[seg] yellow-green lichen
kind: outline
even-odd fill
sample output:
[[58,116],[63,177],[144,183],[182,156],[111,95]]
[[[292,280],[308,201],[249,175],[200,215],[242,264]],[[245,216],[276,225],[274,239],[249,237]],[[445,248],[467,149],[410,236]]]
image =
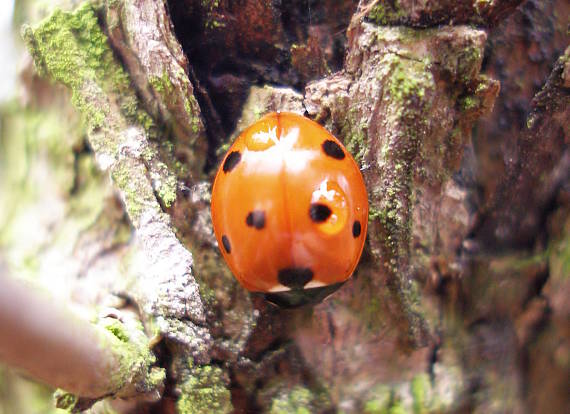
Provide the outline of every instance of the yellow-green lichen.
[[182,383],[180,387],[181,392],[181,396],[177,403],[177,409],[180,414],[187,414],[228,413],[232,411],[231,395],[224,382],[222,369],[218,367],[208,365],[195,367],[191,364],[191,371],[189,379]]

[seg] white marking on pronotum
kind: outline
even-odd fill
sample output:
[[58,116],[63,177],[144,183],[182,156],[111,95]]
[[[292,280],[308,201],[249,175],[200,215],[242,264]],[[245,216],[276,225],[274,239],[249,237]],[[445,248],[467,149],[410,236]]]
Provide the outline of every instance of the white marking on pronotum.
[[318,280],[311,280],[311,281],[307,283],[304,287],[304,289],[316,288],[326,286],[326,283],[323,282]]
[[290,288],[285,286],[281,284],[278,284],[269,289],[269,292],[277,292],[288,291],[292,290]]

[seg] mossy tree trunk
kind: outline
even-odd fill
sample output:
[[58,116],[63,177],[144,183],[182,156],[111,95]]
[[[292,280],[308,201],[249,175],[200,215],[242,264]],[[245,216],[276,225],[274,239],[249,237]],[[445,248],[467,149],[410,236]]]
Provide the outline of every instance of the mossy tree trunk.
[[[67,1],[33,22],[34,1],[18,3],[27,23],[21,31],[32,58],[22,73],[23,98],[2,108],[0,201],[13,207],[0,212],[0,257],[8,274],[36,280],[64,302],[128,323],[134,314],[143,324],[152,358],[145,359],[147,372],[160,372],[167,379],[139,385],[141,397],[122,401],[120,389],[87,399],[60,395],[59,404],[71,410],[110,407],[120,412],[347,412],[562,412],[568,403],[570,347],[568,294],[570,287],[570,151],[570,52],[565,17],[570,11],[563,0],[430,1],[294,1],[288,2],[168,0]],[[211,183],[217,162],[237,132],[265,113],[277,110],[297,111],[319,121],[344,142],[360,165],[369,191],[370,221],[365,253],[353,278],[323,304],[294,310],[277,309],[239,286],[219,255],[209,213]]]

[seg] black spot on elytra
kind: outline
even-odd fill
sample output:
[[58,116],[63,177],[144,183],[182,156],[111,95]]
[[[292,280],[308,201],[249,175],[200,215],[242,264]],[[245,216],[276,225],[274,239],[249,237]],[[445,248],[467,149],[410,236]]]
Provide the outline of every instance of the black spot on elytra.
[[291,267],[279,270],[278,275],[278,279],[281,284],[288,287],[292,289],[302,289],[306,284],[312,280],[314,275],[312,270],[309,268],[301,268]]
[[223,235],[222,238],[222,243],[225,250],[229,255],[231,252],[231,245],[229,240],[227,236],[225,235]]
[[223,170],[226,174],[227,173],[234,169],[241,159],[241,155],[239,151],[232,151],[226,158],[223,165]]
[[352,231],[353,237],[356,238],[360,236],[361,232],[361,224],[357,219],[353,224]]
[[246,222],[247,226],[254,227],[259,230],[265,227],[265,212],[260,210],[254,210],[249,213],[246,218]]
[[311,220],[318,223],[326,221],[330,216],[332,212],[330,208],[324,204],[318,203],[312,203],[310,206],[309,213]]
[[343,150],[339,144],[332,140],[327,140],[322,143],[322,148],[326,155],[336,159],[341,160],[345,158],[345,154]]

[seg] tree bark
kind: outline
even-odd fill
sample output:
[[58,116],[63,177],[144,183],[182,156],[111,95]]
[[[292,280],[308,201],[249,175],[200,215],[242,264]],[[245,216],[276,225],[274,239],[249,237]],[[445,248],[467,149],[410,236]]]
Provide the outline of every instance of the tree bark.
[[[294,1],[288,2],[163,0],[92,0],[67,9],[55,8],[40,21],[30,21],[21,32],[35,64],[23,72],[25,99],[1,110],[4,129],[0,167],[5,200],[15,200],[12,212],[0,214],[0,239],[6,247],[1,253],[11,273],[36,279],[64,301],[135,310],[149,339],[147,346],[155,359],[148,368],[167,372],[158,402],[141,399],[110,403],[120,412],[366,412],[562,412],[567,405],[569,340],[568,322],[570,200],[569,195],[570,55],[564,17],[570,12],[564,1]],[[278,309],[240,287],[222,260],[212,229],[209,208],[211,184],[218,160],[239,131],[268,111],[300,112],[319,122],[341,139],[360,165],[369,194],[370,209],[368,237],[361,264],[344,287],[320,305],[294,310]],[[81,411],[101,395],[71,388],[81,403],[67,408]],[[118,387],[105,393],[109,398],[125,396]]]

